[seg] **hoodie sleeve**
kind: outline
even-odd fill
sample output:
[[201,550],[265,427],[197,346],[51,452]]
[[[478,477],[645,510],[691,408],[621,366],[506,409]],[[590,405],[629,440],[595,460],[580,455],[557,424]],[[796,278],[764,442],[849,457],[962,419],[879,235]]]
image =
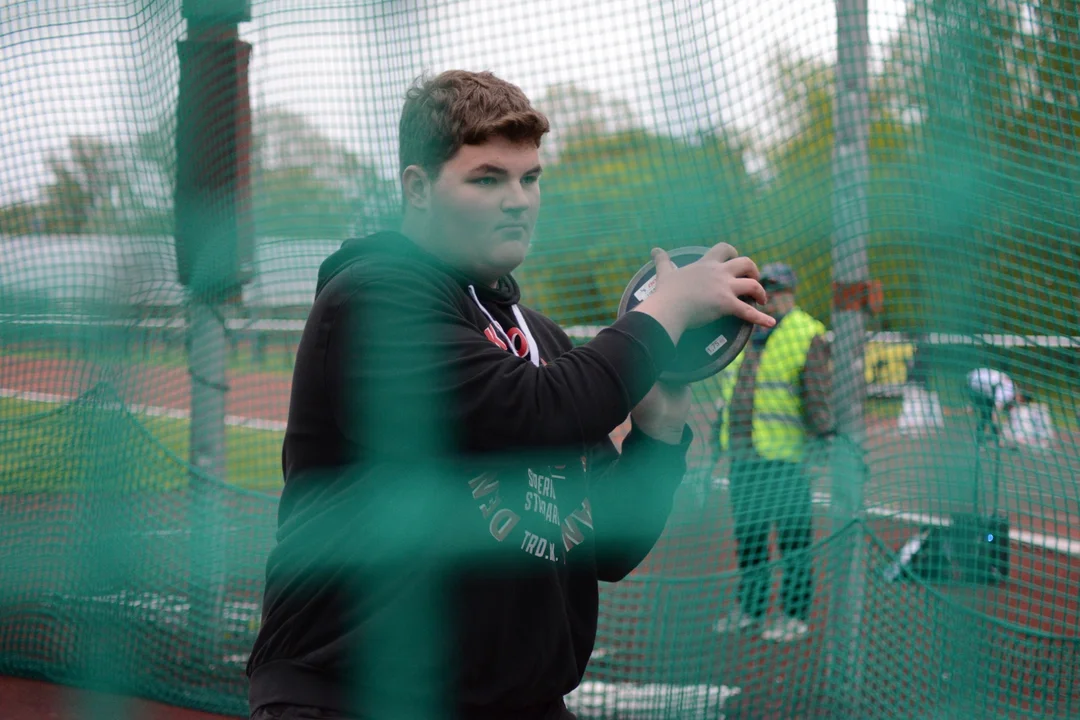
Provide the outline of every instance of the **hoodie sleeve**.
[[595,533],[596,558],[598,579],[607,582],[617,582],[634,570],[650,552],[664,530],[672,507],[673,497],[686,472],[686,456],[693,437],[692,429],[686,425],[680,443],[673,445],[656,440],[634,427],[623,442],[621,454],[609,440],[600,443],[593,452],[591,460],[595,480],[590,484],[590,501]]
[[660,323],[641,313],[629,313],[581,347],[573,348],[540,368],[495,346],[467,317],[451,291],[422,276],[412,283],[397,277],[362,281],[345,299],[327,331],[324,377],[336,423],[346,437],[376,455],[407,456],[423,453],[494,452],[598,443],[626,418],[674,356],[674,345]]

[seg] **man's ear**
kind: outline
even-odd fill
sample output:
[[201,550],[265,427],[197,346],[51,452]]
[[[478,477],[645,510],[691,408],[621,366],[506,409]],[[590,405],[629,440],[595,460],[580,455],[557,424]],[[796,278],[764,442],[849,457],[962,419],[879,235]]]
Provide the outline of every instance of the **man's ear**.
[[418,165],[410,165],[402,172],[401,183],[406,206],[417,209],[426,210],[430,206],[431,190],[431,180],[427,172]]

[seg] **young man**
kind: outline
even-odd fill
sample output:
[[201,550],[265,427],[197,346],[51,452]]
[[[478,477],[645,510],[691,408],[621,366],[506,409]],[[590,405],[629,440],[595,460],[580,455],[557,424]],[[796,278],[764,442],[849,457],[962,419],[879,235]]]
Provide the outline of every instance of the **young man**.
[[779,549],[784,558],[781,594],[781,614],[761,632],[764,640],[792,641],[808,633],[813,589],[811,559],[805,552],[812,542],[812,496],[809,479],[803,466],[804,450],[811,438],[827,436],[833,432],[833,421],[828,399],[830,388],[830,352],[823,325],[795,305],[796,275],[785,263],[771,263],[761,269],[760,278],[769,298],[764,310],[778,321],[774,328],[757,328],[746,350],[724,371],[723,400],[714,430],[718,450],[730,453],[730,495],[741,578],[738,593],[739,604],[727,617],[719,619],[714,628],[719,633],[763,628],[772,581],[767,568],[771,526],[777,527]]
[[[538,148],[549,124],[518,88],[487,73],[449,71],[409,90],[400,121],[400,175],[405,207],[402,229],[346,242],[320,269],[315,300],[298,350],[283,455],[284,480],[276,545],[268,561],[262,625],[248,664],[252,718],[413,717],[424,707],[446,718],[567,718],[562,698],[579,684],[592,650],[597,624],[598,581],[618,581],[638,566],[664,528],[689,445],[689,388],[656,384],[683,331],[730,313],[767,326],[773,320],[737,298],[765,299],[753,262],[721,244],[695,264],[679,269],[659,250],[657,290],[648,300],[577,349],[556,323],[520,304],[518,286],[510,273],[524,261],[540,206]],[[633,427],[619,455],[607,437],[630,413]]]

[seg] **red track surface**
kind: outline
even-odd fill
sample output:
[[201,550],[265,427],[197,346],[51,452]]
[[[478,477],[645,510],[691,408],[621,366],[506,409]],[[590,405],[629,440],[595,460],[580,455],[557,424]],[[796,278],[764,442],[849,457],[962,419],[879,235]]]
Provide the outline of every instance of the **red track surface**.
[[225,716],[213,715],[135,699],[75,689],[43,682],[6,677],[0,677],[0,720],[120,720],[225,720]]
[[[1057,718],[1065,707],[1080,714],[1080,663],[1076,643],[1080,613],[1080,557],[1030,544],[1014,545],[1012,571],[1005,586],[981,589],[887,584],[874,574],[867,587],[863,637],[865,695],[882,703],[909,703],[912,714],[960,701],[967,686],[992,691],[998,699],[981,698],[995,715],[1024,717],[1027,709]],[[679,682],[679,677],[652,677],[655,668],[675,668],[688,677],[743,689],[731,706],[752,709],[751,717],[778,717],[782,709],[801,708],[798,717],[830,717],[830,699],[819,696],[827,668],[824,640],[829,593],[839,589],[826,558],[837,542],[816,554],[817,586],[811,635],[791,645],[765,644],[753,635],[716,636],[710,625],[731,607],[735,585],[732,577],[716,575],[736,569],[726,492],[707,496],[705,508],[673,519],[666,536],[631,580],[605,589],[611,616],[601,634],[613,653],[589,668],[596,677]],[[1080,541],[1080,525],[1075,478],[1080,469],[1075,456],[1049,463],[1035,452],[1007,457],[1001,477],[1001,507],[1008,508],[1014,530]],[[914,461],[938,462],[923,442],[875,432],[866,454],[874,479],[866,489],[867,501],[899,510],[947,515],[951,509],[933,504],[933,488],[903,479]],[[103,377],[101,369],[72,361],[7,358],[0,361],[0,389],[75,397]],[[0,719],[74,718],[83,695],[55,686],[25,681],[0,681]],[[229,377],[228,414],[281,421],[286,419],[290,380],[282,374],[254,373]],[[186,410],[191,380],[184,369],[134,366],[114,382],[129,403]],[[889,548],[897,548],[915,529],[910,522],[874,516],[867,525]],[[138,702],[126,718],[203,720],[212,717]],[[943,658],[959,657],[969,647],[979,668],[1001,667],[986,677],[967,676],[971,666],[947,666]],[[871,572],[879,572],[888,558],[868,543]],[[827,536],[827,510],[822,506],[817,540]],[[1071,640],[1034,640],[1023,628]],[[885,707],[866,707],[866,715],[883,716],[893,712]],[[650,574],[663,575],[663,583],[642,582]],[[704,417],[698,416],[699,444],[705,433]],[[1077,438],[1063,438],[1063,445],[1077,447]],[[1007,622],[1008,627],[987,621],[986,615]],[[966,607],[985,615],[963,614]]]
[[[0,388],[12,390],[76,397],[107,377],[105,368],[84,362],[55,359],[32,359],[9,357],[0,359]],[[189,410],[191,379],[186,369],[143,365],[132,365],[125,368],[122,376],[109,378],[128,403],[184,410]],[[227,379],[229,387],[226,404],[226,414],[285,422],[287,416],[291,378],[283,373],[258,373],[229,373]]]

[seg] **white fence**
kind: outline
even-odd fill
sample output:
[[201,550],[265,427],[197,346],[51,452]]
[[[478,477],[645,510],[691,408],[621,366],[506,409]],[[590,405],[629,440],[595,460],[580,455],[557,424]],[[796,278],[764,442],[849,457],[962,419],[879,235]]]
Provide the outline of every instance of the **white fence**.
[[[0,313],[0,351],[11,351],[26,343],[45,342],[80,346],[96,342],[107,342],[135,353],[156,343],[181,348],[186,340],[187,321],[184,317],[113,319],[73,314],[20,315]],[[889,332],[867,333],[864,366],[868,395],[875,397],[900,397],[906,383],[916,347],[914,338],[903,333]],[[263,362],[266,353],[275,347],[291,355],[303,331],[305,320],[267,317],[243,318],[225,318],[227,336],[231,345],[249,344],[256,364]],[[920,346],[983,347],[999,349],[1031,348],[1067,350],[1080,349],[1080,336],[993,334],[966,335],[931,333],[918,337]],[[595,336],[603,327],[598,325],[577,325],[566,328],[568,335],[576,341],[583,342]]]
[[[0,327],[45,328],[98,328],[113,327],[131,330],[161,330],[186,331],[187,323],[186,318],[151,318],[134,320],[116,319],[104,319],[86,315],[62,314],[20,315],[0,313]],[[1080,348],[1080,336],[1063,336],[1000,334],[978,334],[972,335],[929,333],[920,337],[919,342],[933,346],[984,346],[1006,348],[1028,347],[1035,348]],[[225,326],[230,332],[293,335],[298,340],[306,320],[292,319],[258,319],[228,318]],[[916,341],[908,334],[884,331],[867,333],[867,343],[894,344],[912,344]],[[598,325],[573,325],[564,330],[574,340],[589,340],[605,327]],[[826,336],[832,340],[831,330]]]

